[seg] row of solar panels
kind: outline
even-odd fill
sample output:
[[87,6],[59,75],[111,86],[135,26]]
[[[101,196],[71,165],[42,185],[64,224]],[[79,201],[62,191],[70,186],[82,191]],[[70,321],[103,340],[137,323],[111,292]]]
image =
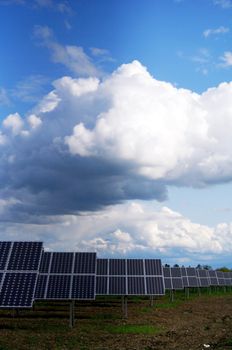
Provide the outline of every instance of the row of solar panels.
[[165,289],[181,289],[185,287],[195,287],[224,285],[232,285],[232,276],[213,271],[199,270],[192,268],[162,268],[161,259],[97,259],[96,253],[78,253],[44,252],[42,242],[0,242],[0,307],[31,307],[34,300],[77,300],[94,299],[96,295],[165,295]]

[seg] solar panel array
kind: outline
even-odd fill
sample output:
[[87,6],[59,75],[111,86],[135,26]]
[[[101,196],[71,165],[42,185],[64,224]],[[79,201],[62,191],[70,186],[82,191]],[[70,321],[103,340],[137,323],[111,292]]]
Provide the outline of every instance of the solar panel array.
[[97,269],[96,292],[97,295],[164,295],[165,293],[164,283],[161,260],[157,259],[97,259]]
[[20,308],[24,308],[31,307],[33,303],[36,286],[39,270],[39,266],[42,253],[42,242],[0,242],[0,308],[7,308],[11,307]]
[[177,267],[164,267],[163,270],[165,286],[165,289],[170,290],[175,290],[182,289],[184,288],[182,276],[181,272],[181,268]]
[[76,300],[95,299],[96,271],[96,253],[86,253],[48,252],[44,252],[42,258],[40,269],[40,274],[38,280],[35,297],[37,299],[61,300],[70,299]]
[[185,267],[162,267],[160,259],[97,259],[96,253],[71,252],[67,253],[57,252],[44,252],[42,242],[0,242],[0,308],[22,308],[31,307],[35,299],[44,300],[78,300],[95,299],[95,295],[165,295],[165,289],[174,290],[194,287],[225,286],[232,286],[232,272],[226,272]]

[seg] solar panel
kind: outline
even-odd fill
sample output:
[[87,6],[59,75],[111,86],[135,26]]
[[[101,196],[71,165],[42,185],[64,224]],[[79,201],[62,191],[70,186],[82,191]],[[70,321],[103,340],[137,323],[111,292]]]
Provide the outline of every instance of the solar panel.
[[[161,261],[158,259],[97,259],[97,269],[96,292],[97,295],[156,295],[152,293],[158,292],[158,295],[164,294],[164,282]],[[147,282],[146,276],[151,278]],[[147,283],[150,284],[147,289]]]
[[167,290],[172,290],[173,289],[172,282],[171,278],[165,278],[164,276],[164,282],[166,291]]
[[230,272],[224,272],[224,278],[226,287],[227,286],[231,286],[231,279]]
[[219,285],[218,280],[216,273],[216,271],[214,270],[209,270],[208,272],[209,278],[209,282],[211,286],[217,286]]
[[126,284],[126,278],[124,277],[111,277],[110,275],[109,280],[109,294],[112,295],[127,295]]
[[163,278],[161,277],[146,277],[147,294],[150,295],[163,295],[164,293],[164,285]]
[[221,271],[216,271],[216,273],[218,281],[219,286],[224,286],[226,285],[224,275],[225,274]]
[[38,280],[36,291],[36,299],[42,299],[91,299],[95,299],[96,275],[96,253],[90,253],[80,252],[76,253],[68,252],[54,252],[52,253],[44,253],[42,259],[40,266],[40,274]]
[[35,299],[45,299],[45,294],[47,286],[48,276],[49,275],[43,274],[45,275],[41,274],[38,277],[36,287],[35,295]]
[[127,262],[127,274],[131,276],[145,275],[144,274],[144,267],[143,260],[141,259],[128,259]]
[[158,259],[145,259],[145,271],[146,275],[154,275],[152,276],[158,275],[162,275],[162,268],[161,261]]
[[43,252],[41,259],[40,268],[40,273],[47,273],[49,272],[51,260],[52,254],[51,252]]
[[0,266],[2,270],[1,274],[0,289],[0,307],[5,308],[12,308],[10,307],[18,308],[31,307],[34,300],[34,296],[38,274],[38,271],[42,253],[42,242],[0,242]]
[[96,272],[96,253],[91,253],[79,252],[75,254],[74,271],[72,271],[76,274],[95,274]]
[[1,307],[31,307],[33,303],[34,294],[35,286],[37,275],[36,273],[23,273],[19,272],[15,273],[9,273],[7,272],[4,277],[0,294],[0,303]]
[[99,295],[107,295],[108,293],[108,277],[106,276],[97,276],[96,279],[96,294]]
[[16,271],[37,271],[39,268],[40,261],[42,250],[42,242],[14,242],[13,245],[10,255],[7,267],[7,270]]
[[195,268],[189,267],[185,268],[185,267],[180,268],[180,269],[182,276],[183,286],[186,288],[199,287],[199,283],[196,270]]
[[127,278],[128,286],[128,295],[145,295],[145,282],[144,277],[136,277],[132,276]]
[[95,297],[95,284],[96,278],[95,280],[95,275],[75,275],[73,276],[72,289],[72,293],[71,295],[72,299],[84,300],[85,299],[94,299]]
[[208,277],[208,273],[207,273],[208,271],[204,269],[196,269],[198,278],[199,286],[200,287],[209,287],[210,285],[210,281]]
[[182,289],[184,288],[183,283],[181,272],[181,269],[176,267],[171,267],[173,268],[168,267],[164,267],[163,270],[164,275],[165,289],[172,290]]
[[97,275],[103,275],[103,276],[108,274],[108,259],[97,259]]
[[50,273],[62,273],[60,274],[72,273],[74,254],[75,253],[61,252],[54,252],[52,255],[52,260],[51,264]]
[[109,275],[126,275],[126,260],[124,259],[109,259]]
[[47,299],[56,299],[54,300],[61,299],[70,299],[71,281],[71,275],[54,275],[50,274],[49,276],[48,283],[46,298]]
[[10,242],[0,242],[0,270],[5,270],[7,261],[8,259],[8,257],[12,243]]

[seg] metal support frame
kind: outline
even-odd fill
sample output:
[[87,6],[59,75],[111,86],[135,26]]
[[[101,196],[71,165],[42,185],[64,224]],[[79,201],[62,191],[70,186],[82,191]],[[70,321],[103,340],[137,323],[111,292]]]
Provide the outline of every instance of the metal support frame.
[[150,307],[153,307],[154,305],[154,297],[152,294],[150,297]]
[[69,324],[70,328],[73,328],[75,323],[75,301],[73,300],[70,301],[69,310],[70,311],[69,318]]
[[172,288],[170,291],[170,302],[174,302],[174,291]]
[[185,298],[188,299],[189,299],[189,288],[187,287],[185,287]]
[[123,296],[122,297],[122,309],[123,317],[127,319],[128,317],[128,310],[127,303],[128,299],[127,295]]

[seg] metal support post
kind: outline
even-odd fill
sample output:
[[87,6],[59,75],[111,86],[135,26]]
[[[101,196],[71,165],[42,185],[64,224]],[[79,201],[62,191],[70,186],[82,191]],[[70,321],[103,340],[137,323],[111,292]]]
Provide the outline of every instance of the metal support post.
[[127,320],[128,316],[128,312],[127,303],[128,299],[126,295],[124,298],[124,318],[126,318]]
[[174,290],[170,290],[170,302],[174,302]]
[[150,306],[153,307],[154,305],[154,297],[152,294],[150,297]]
[[69,324],[70,328],[73,328],[74,327],[75,319],[75,302],[76,301],[72,300],[70,302],[70,311]]

